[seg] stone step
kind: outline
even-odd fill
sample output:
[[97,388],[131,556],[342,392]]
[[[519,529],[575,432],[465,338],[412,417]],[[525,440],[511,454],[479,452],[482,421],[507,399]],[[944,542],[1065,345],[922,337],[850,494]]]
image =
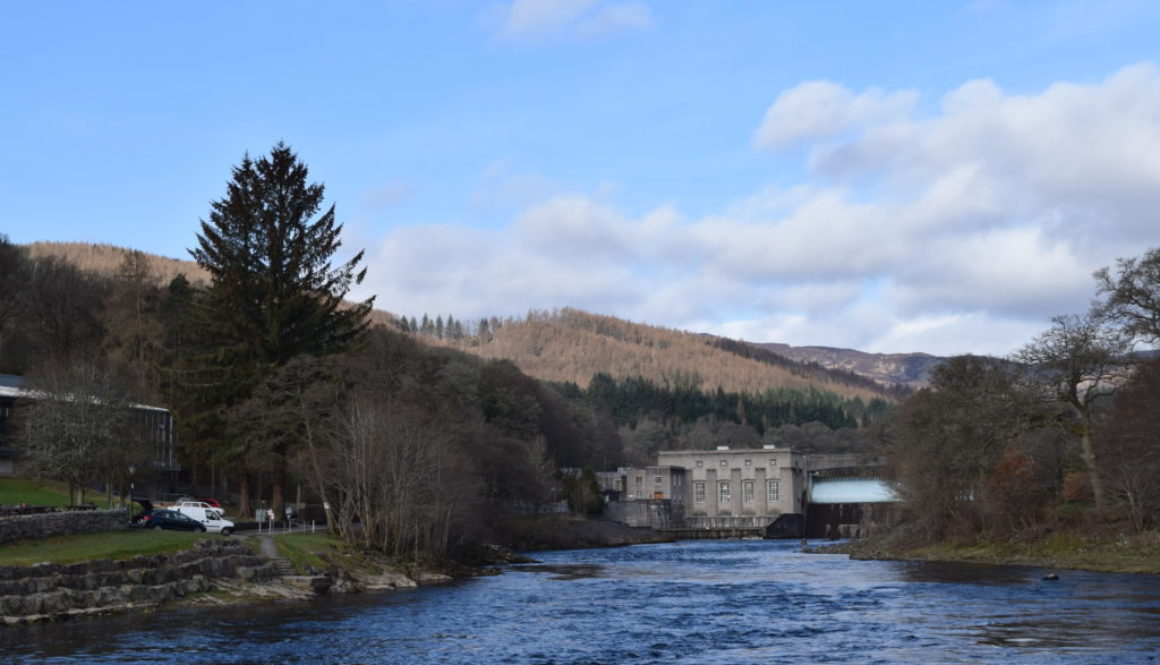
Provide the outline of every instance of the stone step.
[[289,576],[293,576],[298,574],[296,569],[292,562],[284,558],[280,558],[271,560],[278,575],[284,577]]

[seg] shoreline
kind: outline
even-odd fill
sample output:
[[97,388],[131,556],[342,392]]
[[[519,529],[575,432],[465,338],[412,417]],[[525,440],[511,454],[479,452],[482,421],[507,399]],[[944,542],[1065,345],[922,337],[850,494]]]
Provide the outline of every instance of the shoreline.
[[907,546],[893,543],[884,538],[819,545],[802,549],[808,553],[848,554],[852,560],[868,560],[922,562],[942,562],[1033,567],[1039,568],[1129,574],[1160,575],[1160,532],[1136,534],[1130,537],[1114,536],[1101,537],[1073,532],[1058,532],[1034,539],[1003,541],[984,541],[968,544],[945,542]]

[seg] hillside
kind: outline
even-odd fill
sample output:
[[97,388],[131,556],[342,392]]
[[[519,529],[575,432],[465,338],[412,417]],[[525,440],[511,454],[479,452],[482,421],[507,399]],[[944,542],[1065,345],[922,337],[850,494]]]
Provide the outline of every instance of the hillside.
[[[125,258],[132,250],[107,244],[52,242],[35,242],[25,246],[32,258],[51,256],[65,260],[83,270],[110,276],[117,274]],[[208,281],[208,276],[204,270],[193,261],[176,259],[141,252],[154,276],[156,285],[166,285],[179,274],[184,274],[189,281],[194,283]]]
[[810,346],[796,347],[779,343],[751,343],[751,346],[767,350],[800,363],[813,363],[829,369],[850,372],[872,379],[883,384],[896,384],[920,389],[928,384],[931,371],[947,359],[922,353],[875,354],[849,349]]
[[[882,384],[920,385],[929,367],[921,359],[936,363],[940,360],[921,354],[886,356],[817,347],[791,347],[781,344],[753,344],[656,327],[566,308],[557,312],[533,314],[522,320],[510,320],[490,331],[486,339],[470,336],[457,340],[436,341],[420,335],[423,341],[454,347],[483,358],[512,360],[523,372],[544,380],[575,383],[585,387],[594,374],[604,372],[616,378],[641,377],[663,386],[696,379],[703,390],[723,389],[728,392],[762,392],[770,388],[818,389],[849,397],[894,399],[898,394],[861,377],[868,377]],[[26,246],[32,256],[55,256],[94,273],[115,276],[130,250],[106,244],[38,242]],[[158,285],[165,285],[180,273],[194,282],[204,282],[208,276],[195,262],[143,253]],[[378,308],[371,313],[375,324],[392,324],[396,316]]]
[[[133,250],[108,244],[49,242],[35,242],[25,246],[32,257],[50,256],[65,260],[83,270],[108,276],[116,276],[126,256]],[[154,278],[154,283],[160,286],[168,285],[178,274],[184,274],[189,281],[195,283],[204,283],[208,281],[208,274],[194,261],[177,259],[141,252]],[[372,310],[371,319],[374,324],[389,324],[394,318],[393,314],[380,310]]]
[[832,392],[846,398],[891,398],[883,389],[868,382],[834,373],[819,372],[793,363],[773,364],[722,349],[702,335],[635,323],[572,309],[564,309],[549,313],[533,313],[523,320],[509,320],[490,331],[489,338],[467,337],[442,343],[488,359],[509,358],[525,373],[547,381],[572,382],[584,387],[596,373],[603,372],[615,378],[642,377],[661,386],[693,381],[703,390],[760,393],[771,388],[816,389]]

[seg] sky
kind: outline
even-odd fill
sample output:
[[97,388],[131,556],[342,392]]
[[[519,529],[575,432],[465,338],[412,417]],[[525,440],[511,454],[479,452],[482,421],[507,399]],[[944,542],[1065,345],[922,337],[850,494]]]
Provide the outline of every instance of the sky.
[[1095,294],[1092,271],[1160,245],[1160,3],[1143,0],[868,2],[745,0],[442,0],[53,3],[0,1],[0,231],[15,242],[54,241],[106,243],[183,259],[242,156],[261,156],[281,140],[297,152],[343,223],[344,257],[365,249],[366,280],[350,294],[405,316],[442,315],[468,321],[568,306],[645,323],[748,340],[890,352],[1010,354],[1049,326],[1051,316],[1084,312]]

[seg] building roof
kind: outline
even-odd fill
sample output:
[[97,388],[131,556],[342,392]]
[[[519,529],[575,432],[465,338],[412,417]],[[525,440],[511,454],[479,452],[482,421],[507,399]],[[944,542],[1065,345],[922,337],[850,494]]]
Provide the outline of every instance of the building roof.
[[14,375],[0,374],[0,388],[19,388],[23,382],[23,377]]
[[896,492],[883,480],[876,478],[814,478],[811,484],[810,495],[810,502],[818,504],[860,503],[877,503],[896,502],[900,500]]
[[[40,396],[36,392],[28,390],[22,387],[23,383],[23,377],[4,374],[0,374],[0,397],[36,399]],[[127,405],[134,410],[144,411],[167,412],[170,411],[163,407],[133,403]]]

